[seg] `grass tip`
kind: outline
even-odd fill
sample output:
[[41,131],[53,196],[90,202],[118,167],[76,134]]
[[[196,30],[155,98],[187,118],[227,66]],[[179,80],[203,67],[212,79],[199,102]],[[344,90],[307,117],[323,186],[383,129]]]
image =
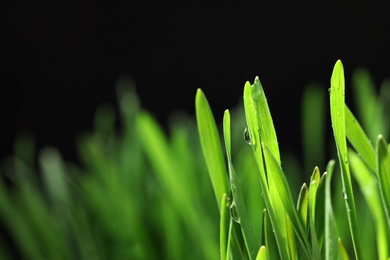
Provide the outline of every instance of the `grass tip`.
[[201,89],[201,88],[197,88],[196,96],[197,94],[197,96],[204,93],[203,92]]

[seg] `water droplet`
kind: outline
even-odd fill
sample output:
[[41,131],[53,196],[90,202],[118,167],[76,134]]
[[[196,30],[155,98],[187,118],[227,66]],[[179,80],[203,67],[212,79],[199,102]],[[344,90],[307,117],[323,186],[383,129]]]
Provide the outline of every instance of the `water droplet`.
[[347,196],[344,189],[342,189],[342,195],[344,199],[347,199]]
[[236,207],[234,202],[233,202],[230,208],[231,210],[231,215],[234,221],[238,223],[240,223],[240,222],[237,211]]
[[245,127],[244,134],[244,138],[247,144],[248,143],[250,145],[252,145],[250,138],[249,131],[247,127]]

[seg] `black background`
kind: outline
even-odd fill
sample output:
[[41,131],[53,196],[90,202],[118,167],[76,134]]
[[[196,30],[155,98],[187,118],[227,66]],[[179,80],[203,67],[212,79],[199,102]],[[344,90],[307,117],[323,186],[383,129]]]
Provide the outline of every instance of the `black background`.
[[92,129],[94,111],[101,102],[116,105],[115,81],[122,75],[131,76],[135,81],[143,107],[153,113],[163,125],[172,111],[183,110],[194,116],[194,100],[197,87],[203,89],[217,118],[222,118],[224,109],[235,107],[242,94],[244,83],[258,75],[266,92],[281,145],[299,147],[299,141],[293,134],[299,135],[300,100],[303,86],[315,79],[328,88],[333,66],[337,59],[342,59],[345,68],[347,89],[352,71],[359,66],[368,67],[378,85],[389,76],[390,46],[390,25],[387,8],[378,4],[348,3],[312,3],[300,2],[267,4],[229,3],[169,3],[161,4],[149,2],[102,5],[87,3],[65,4],[22,3],[15,1],[1,7],[0,107],[1,129],[0,141],[1,157],[11,153],[14,136],[21,130],[30,131],[36,139],[39,148],[45,145],[53,145],[61,150],[66,159],[75,160],[75,139],[82,131]]

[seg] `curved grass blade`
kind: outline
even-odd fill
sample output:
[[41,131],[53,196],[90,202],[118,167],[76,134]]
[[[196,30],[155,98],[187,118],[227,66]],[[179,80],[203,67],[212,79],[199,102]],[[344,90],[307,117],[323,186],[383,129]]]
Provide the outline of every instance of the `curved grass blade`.
[[377,141],[377,164],[379,180],[380,191],[381,191],[384,207],[386,214],[389,226],[390,228],[390,171],[390,155],[388,151],[388,147],[382,135],[379,135]]
[[337,236],[336,224],[332,206],[331,197],[331,188],[330,188],[335,162],[336,161],[332,160],[327,164],[327,172],[328,176],[325,182],[325,234],[324,241],[325,259],[328,260],[339,259],[338,237]]
[[327,177],[327,172],[325,172],[322,176],[318,186],[316,194],[315,213],[315,229],[317,234],[319,249],[321,250],[324,237],[325,221],[325,184]]
[[245,204],[244,198],[241,191],[242,189],[241,183],[234,169],[231,158],[231,148],[230,115],[229,110],[226,110],[224,114],[223,123],[224,136],[227,156],[228,160],[230,180],[233,197],[233,201],[232,205],[236,208],[238,216],[238,223],[240,223],[241,228],[243,236],[250,259],[255,259],[257,250],[254,243],[250,224],[246,209]]
[[[260,141],[264,143],[268,146],[280,165],[280,156],[277,138],[271,115],[263,88],[258,77],[255,77],[254,83],[251,87],[251,96],[253,103],[257,120],[257,131],[260,136]],[[268,177],[268,185],[270,197],[271,204],[275,211],[280,230],[283,237],[286,242],[285,245],[287,252],[290,252],[290,247],[288,234],[287,219],[286,214],[284,210],[283,204],[279,197],[278,192],[278,188],[273,180]]]
[[227,254],[229,236],[229,232],[230,214],[230,205],[229,200],[226,194],[223,194],[221,205],[221,209],[220,228],[220,242],[221,260],[226,260]]
[[375,152],[370,140],[368,138],[357,120],[348,107],[345,104],[345,120],[346,134],[348,139],[352,145],[362,158],[372,170],[372,171],[376,172],[376,165]]
[[376,231],[376,241],[378,249],[378,255],[379,259],[384,260],[388,259],[388,237],[387,232],[389,228],[387,226],[385,213],[383,208],[381,207],[382,203],[379,190],[377,179],[372,175],[370,171],[360,157],[351,149],[348,154],[349,156],[351,168],[353,174],[358,183],[368,205],[371,213],[375,221]]
[[297,255],[297,251],[295,237],[294,230],[291,223],[291,222],[287,215],[286,220],[286,225],[288,238],[290,251],[290,256],[292,260],[295,260]]
[[216,124],[207,100],[201,89],[197,90],[195,103],[196,107],[196,116],[201,145],[204,156],[217,201],[219,209],[221,208],[220,201],[224,193],[225,194],[229,194],[227,175],[221,144]]
[[336,145],[340,164],[342,181],[343,185],[345,202],[350,230],[354,247],[355,253],[357,259],[362,259],[363,257],[361,245],[359,237],[359,232],[355,205],[348,163],[346,139],[345,120],[345,105],[344,100],[345,90],[344,73],[343,66],[340,60],[338,60],[334,67],[331,79],[330,107],[331,113],[331,118]]
[[298,198],[297,207],[297,211],[300,219],[305,229],[305,231],[307,230],[307,226],[308,210],[308,189],[306,183],[304,183],[301,188]]
[[261,137],[261,141],[265,143],[280,165],[280,156],[278,143],[276,133],[270,111],[268,105],[266,97],[259,79],[260,78],[256,77],[252,86],[251,95],[256,113],[257,118],[258,128]]
[[311,218],[311,224],[317,223],[315,221],[315,209],[316,199],[316,195],[320,180],[320,172],[318,167],[315,167],[315,168],[311,177],[311,182],[309,188],[309,210],[312,217]]
[[251,96],[251,86],[249,82],[246,82],[244,89],[244,104],[246,119],[247,124],[252,148],[256,162],[258,166],[260,173],[259,177],[262,190],[266,207],[270,220],[272,226],[275,233],[275,238],[278,248],[281,259],[289,259],[288,252],[286,246],[288,242],[286,236],[283,236],[277,216],[271,202],[268,186],[268,184],[265,172],[263,161],[262,149],[260,141],[259,128],[253,100]]
[[307,239],[304,228],[298,216],[298,214],[295,208],[291,193],[286,179],[284,174],[277,160],[273,155],[269,148],[262,142],[263,146],[264,157],[266,163],[267,171],[269,178],[273,180],[278,188],[277,191],[279,195],[281,202],[283,203],[284,209],[288,216],[294,229],[298,239],[300,242],[306,255],[310,258],[311,254],[311,247]]
[[[308,200],[309,194],[308,189],[306,183],[304,183],[301,188],[299,194],[297,204],[297,209],[298,215],[303,226],[306,234],[308,234]],[[304,259],[304,253],[301,247],[297,248],[297,258],[300,259]]]

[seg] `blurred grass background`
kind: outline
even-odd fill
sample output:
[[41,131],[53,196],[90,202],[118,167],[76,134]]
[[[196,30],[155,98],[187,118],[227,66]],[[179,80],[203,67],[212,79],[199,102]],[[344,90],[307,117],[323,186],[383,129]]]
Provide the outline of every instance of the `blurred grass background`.
[[[171,121],[168,131],[164,130],[150,113],[142,109],[132,79],[122,78],[117,81],[117,90],[119,117],[115,115],[115,108],[110,105],[103,105],[96,109],[93,131],[81,134],[77,141],[77,149],[80,163],[64,161],[59,150],[54,147],[46,147],[35,154],[34,137],[28,134],[20,134],[15,141],[13,155],[2,159],[0,189],[0,259],[217,259],[219,255],[218,233],[219,229],[219,213],[200,147],[197,130],[194,119],[184,113],[177,113]],[[328,158],[336,158],[335,151],[327,132],[328,97],[327,88],[316,84],[309,84],[305,90],[302,105],[302,131],[304,158],[303,164],[292,151],[285,150],[280,143],[282,165],[295,200],[303,182],[307,182],[315,166],[319,166],[322,173]],[[254,234],[261,234],[262,213],[264,206],[252,152],[244,139],[245,120],[242,105],[238,104],[232,111],[232,154],[236,169],[243,183],[248,212]],[[358,69],[353,75],[353,88],[347,91],[358,96],[371,94],[369,99],[356,99],[356,107],[364,129],[369,133],[380,132],[388,136],[389,96],[390,85],[387,80],[382,84],[379,96],[376,92],[370,75],[365,69]],[[356,182],[354,184],[359,221],[366,256],[376,256],[374,222]],[[333,179],[333,200],[338,232],[351,256],[352,248],[342,196],[340,175],[336,172]],[[365,113],[370,109],[375,110],[376,119]]]

